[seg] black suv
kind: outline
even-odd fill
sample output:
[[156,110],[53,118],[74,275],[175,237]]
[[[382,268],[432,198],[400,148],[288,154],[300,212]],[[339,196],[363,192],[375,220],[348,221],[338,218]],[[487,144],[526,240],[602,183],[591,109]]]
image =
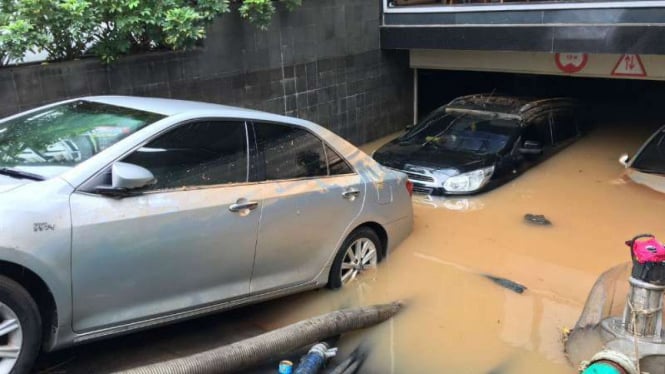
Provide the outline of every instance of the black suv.
[[557,98],[539,99],[479,94],[460,97],[437,109],[403,135],[380,148],[373,155],[374,159],[385,166],[405,172],[413,183],[415,191],[436,195],[451,195],[474,194],[492,189],[510,180],[538,162],[546,158],[582,135],[586,126],[585,115],[579,102],[569,98]]

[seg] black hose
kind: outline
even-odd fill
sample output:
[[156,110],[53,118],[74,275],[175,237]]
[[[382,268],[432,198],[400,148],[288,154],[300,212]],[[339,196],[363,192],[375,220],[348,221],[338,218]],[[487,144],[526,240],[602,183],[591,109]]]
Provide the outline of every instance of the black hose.
[[353,308],[336,311],[306,320],[248,339],[193,355],[132,369],[122,372],[128,374],[194,374],[225,373],[237,371],[278,356],[283,353],[324,340],[326,338],[354,330],[369,327],[385,321],[395,315],[404,305],[400,302],[395,302],[388,304],[383,304],[357,308]]
[[368,355],[368,351],[367,344],[363,341],[349,356],[349,357],[340,363],[327,374],[344,374],[348,372],[355,372],[364,362]]

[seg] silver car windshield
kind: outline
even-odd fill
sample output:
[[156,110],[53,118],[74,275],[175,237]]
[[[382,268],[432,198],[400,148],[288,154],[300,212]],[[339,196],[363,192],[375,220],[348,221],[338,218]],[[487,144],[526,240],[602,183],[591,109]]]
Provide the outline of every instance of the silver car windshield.
[[0,170],[20,171],[47,178],[57,175],[97,154],[132,133],[164,117],[159,114],[88,101],[80,100],[55,106],[0,122]]

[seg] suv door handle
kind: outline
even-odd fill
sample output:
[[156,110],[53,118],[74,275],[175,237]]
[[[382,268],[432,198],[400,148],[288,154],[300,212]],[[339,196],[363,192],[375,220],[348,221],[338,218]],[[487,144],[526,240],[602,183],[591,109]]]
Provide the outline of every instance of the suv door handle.
[[244,199],[240,199],[235,203],[230,205],[228,209],[232,212],[239,212],[245,210],[253,210],[257,208],[258,206],[258,202],[254,201],[245,201]]
[[357,197],[360,193],[360,191],[355,189],[350,189],[348,190],[343,192],[342,195],[345,199],[353,199]]

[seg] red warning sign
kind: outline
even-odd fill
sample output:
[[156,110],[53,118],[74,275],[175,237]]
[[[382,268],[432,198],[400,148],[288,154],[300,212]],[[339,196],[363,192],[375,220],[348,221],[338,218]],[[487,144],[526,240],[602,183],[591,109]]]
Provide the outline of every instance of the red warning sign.
[[648,75],[641,60],[639,55],[635,54],[623,54],[618,60],[611,74],[613,76],[636,77],[644,77]]
[[588,61],[588,55],[585,53],[555,53],[555,62],[557,66],[562,72],[571,74],[576,73],[582,70],[586,65]]

